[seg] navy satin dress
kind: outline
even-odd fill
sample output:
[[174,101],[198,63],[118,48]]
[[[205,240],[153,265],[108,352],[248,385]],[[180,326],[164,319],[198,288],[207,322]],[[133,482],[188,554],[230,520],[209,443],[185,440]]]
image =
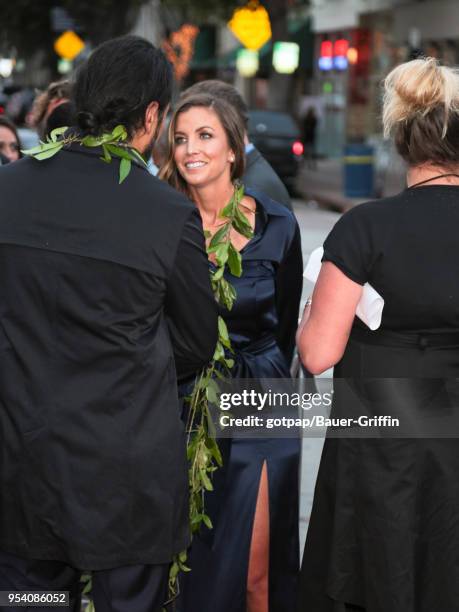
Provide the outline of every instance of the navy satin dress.
[[[189,554],[189,561],[192,571],[184,575],[181,584],[180,612],[246,612],[246,600],[248,565],[253,522],[262,467],[267,464],[269,488],[270,537],[269,592],[269,612],[291,612],[295,606],[299,568],[299,479],[300,439],[251,439],[218,440],[226,464],[214,477],[214,491],[206,496],[206,511],[211,517],[214,527],[195,536]],[[243,272],[239,279],[227,273],[226,278],[236,288],[237,298],[231,312],[223,309],[221,313],[227,323],[235,356],[235,365],[231,376],[243,378],[270,378],[289,377],[289,364],[293,352],[302,284],[302,261],[299,228],[292,213],[263,194],[247,188],[246,193],[254,198],[258,204],[254,237],[241,251]]]

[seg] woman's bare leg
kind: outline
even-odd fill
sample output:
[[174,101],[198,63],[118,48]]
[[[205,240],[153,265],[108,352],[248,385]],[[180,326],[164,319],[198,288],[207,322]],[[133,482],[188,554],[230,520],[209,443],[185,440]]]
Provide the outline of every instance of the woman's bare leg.
[[269,590],[268,586],[269,568],[269,531],[270,527],[269,510],[269,493],[267,465],[265,460],[262,467],[254,519],[249,559],[247,587],[247,612],[268,612],[269,608]]

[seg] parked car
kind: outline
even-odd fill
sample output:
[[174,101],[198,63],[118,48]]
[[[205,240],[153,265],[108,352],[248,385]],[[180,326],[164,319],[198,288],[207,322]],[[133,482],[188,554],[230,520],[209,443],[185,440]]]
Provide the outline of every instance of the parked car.
[[263,110],[249,110],[248,132],[250,141],[255,145],[271,165],[290,191],[294,192],[295,181],[304,150],[300,130],[292,116],[287,113]]

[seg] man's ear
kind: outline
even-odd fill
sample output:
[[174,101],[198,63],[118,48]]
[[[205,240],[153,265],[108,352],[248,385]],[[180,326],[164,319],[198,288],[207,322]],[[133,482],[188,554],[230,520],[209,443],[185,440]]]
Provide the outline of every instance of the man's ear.
[[146,132],[151,133],[156,129],[158,118],[159,105],[157,101],[152,101],[148,106],[146,110],[145,115],[144,127]]

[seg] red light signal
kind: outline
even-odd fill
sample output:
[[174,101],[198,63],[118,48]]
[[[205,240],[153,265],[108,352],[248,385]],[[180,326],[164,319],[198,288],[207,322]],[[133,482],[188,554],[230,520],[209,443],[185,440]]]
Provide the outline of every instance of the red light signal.
[[349,42],[345,39],[339,39],[334,42],[334,55],[335,57],[340,56],[346,57],[349,46]]
[[333,56],[333,43],[330,41],[326,40],[321,42],[320,52],[320,56],[323,57],[327,57],[332,58]]

